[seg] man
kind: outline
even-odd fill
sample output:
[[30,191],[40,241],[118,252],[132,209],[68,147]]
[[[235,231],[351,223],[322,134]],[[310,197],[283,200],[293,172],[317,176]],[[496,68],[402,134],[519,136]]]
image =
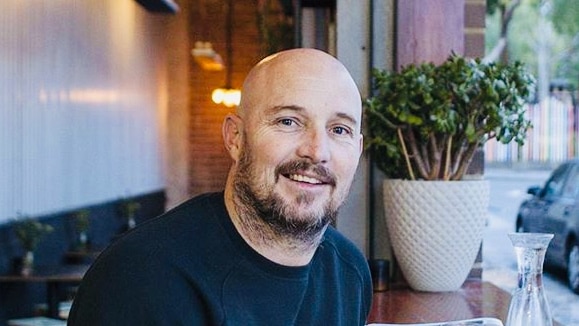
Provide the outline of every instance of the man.
[[70,325],[364,325],[370,307],[372,291],[369,271],[364,257],[355,246],[329,226],[347,195],[362,151],[361,118],[361,97],[354,82],[341,62],[324,52],[312,49],[295,49],[275,54],[261,61],[249,74],[243,86],[242,100],[236,114],[230,114],[225,118],[222,129],[225,146],[233,161],[223,193],[205,194],[194,198],[158,218],[145,223],[109,247],[91,267],[79,289],[69,317]]

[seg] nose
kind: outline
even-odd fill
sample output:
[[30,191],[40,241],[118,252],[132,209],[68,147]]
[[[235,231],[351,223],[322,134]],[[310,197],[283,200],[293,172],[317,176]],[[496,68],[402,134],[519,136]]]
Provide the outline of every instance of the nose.
[[298,156],[309,159],[314,163],[325,163],[329,161],[330,157],[330,141],[329,136],[325,130],[320,128],[321,129],[312,129],[307,132],[301,141],[300,145],[297,152]]

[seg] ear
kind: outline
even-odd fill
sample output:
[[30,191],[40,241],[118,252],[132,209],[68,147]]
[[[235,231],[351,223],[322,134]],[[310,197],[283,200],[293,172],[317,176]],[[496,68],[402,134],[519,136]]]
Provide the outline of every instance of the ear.
[[225,147],[234,161],[237,162],[239,158],[240,150],[242,143],[242,139],[243,121],[237,114],[229,113],[225,118],[222,127],[222,134],[224,142]]

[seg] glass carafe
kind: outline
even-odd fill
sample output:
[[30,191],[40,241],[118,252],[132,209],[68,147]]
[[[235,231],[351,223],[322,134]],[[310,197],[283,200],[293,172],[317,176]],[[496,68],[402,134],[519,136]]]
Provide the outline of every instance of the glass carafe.
[[553,237],[553,234],[538,233],[509,233],[509,237],[514,247],[517,260],[518,272],[518,281],[517,288],[513,291],[507,319],[506,326],[552,326],[552,317],[543,285],[543,266],[545,254],[550,241]]

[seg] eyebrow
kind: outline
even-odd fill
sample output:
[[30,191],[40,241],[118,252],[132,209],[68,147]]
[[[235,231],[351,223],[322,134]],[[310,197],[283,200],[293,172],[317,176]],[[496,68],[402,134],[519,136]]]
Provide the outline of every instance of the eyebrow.
[[[269,108],[265,110],[265,114],[274,114],[280,111],[284,110],[288,110],[298,112],[303,112],[307,110],[303,107],[298,105],[277,105],[279,106],[274,106]],[[338,118],[344,119],[357,126],[358,125],[358,121],[351,115],[346,113],[340,112],[336,114]]]
[[266,109],[264,114],[274,114],[283,110],[288,110],[297,112],[301,112],[305,111],[305,108],[301,106],[295,105],[278,105]]

